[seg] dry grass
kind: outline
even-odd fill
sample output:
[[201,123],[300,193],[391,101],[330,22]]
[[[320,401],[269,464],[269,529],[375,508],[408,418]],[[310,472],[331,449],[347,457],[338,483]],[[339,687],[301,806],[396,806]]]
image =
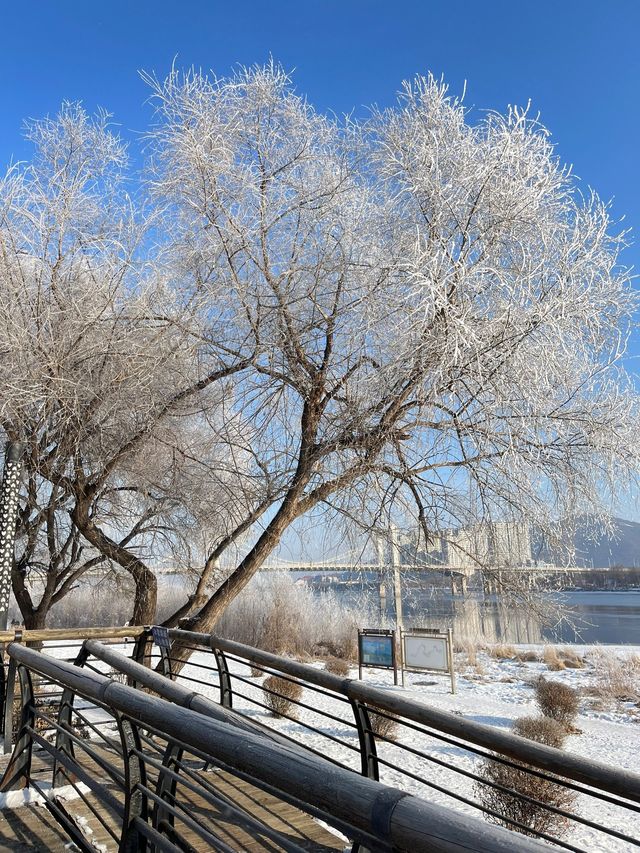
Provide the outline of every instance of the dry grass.
[[466,651],[467,666],[477,668],[478,664],[477,649],[475,645],[469,644]]
[[460,662],[463,667],[475,668],[478,664],[478,644],[472,641],[471,640],[454,640],[454,652],[461,656]]
[[502,660],[513,659],[517,657],[517,651],[513,645],[501,644],[497,644],[489,647],[489,653],[494,659]]
[[542,714],[555,720],[567,729],[571,727],[579,711],[579,693],[569,686],[557,681],[540,678],[535,685],[536,701]]
[[554,646],[545,646],[543,652],[543,661],[550,671],[560,671],[566,669],[564,660],[559,656],[557,648]]
[[563,662],[566,668],[581,669],[585,667],[585,661],[583,656],[571,648],[566,647],[559,650],[559,655]]
[[282,716],[295,717],[297,709],[294,703],[299,700],[302,694],[302,684],[277,675],[272,675],[265,679],[262,686],[265,699],[265,703],[276,717]]
[[358,627],[371,618],[368,613],[349,608],[333,593],[317,594],[307,586],[295,584],[294,580],[286,574],[270,573],[264,577],[256,577],[225,611],[216,626],[216,631],[227,638],[274,653],[300,657],[337,657],[357,661],[357,645]]
[[335,657],[330,657],[325,662],[324,669],[329,672],[342,677],[348,676],[350,672],[350,666],[349,662],[341,658]]
[[473,668],[474,668],[475,674],[480,677],[481,677],[485,676],[486,672],[485,668],[484,667],[481,662],[478,661]]
[[595,649],[589,656],[589,661],[594,667],[595,683],[588,691],[590,695],[597,697],[603,705],[619,702],[640,702],[640,655],[634,655],[627,658],[620,658],[613,651],[602,649]]

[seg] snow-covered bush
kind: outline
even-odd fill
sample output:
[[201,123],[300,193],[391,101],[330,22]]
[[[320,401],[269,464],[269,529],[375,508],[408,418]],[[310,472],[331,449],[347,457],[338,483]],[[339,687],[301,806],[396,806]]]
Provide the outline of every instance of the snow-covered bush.
[[[569,825],[568,819],[548,809],[548,806],[569,811],[575,799],[575,793],[554,781],[552,775],[544,779],[530,773],[531,765],[514,761],[515,766],[487,758],[482,768],[481,775],[485,781],[499,787],[478,783],[475,789],[484,807],[487,821],[504,826],[526,835],[535,836],[541,833],[548,833],[560,838],[565,833]],[[515,720],[513,728],[514,734],[560,749],[566,737],[566,732],[558,722],[550,718],[529,718]]]
[[375,735],[386,740],[395,740],[398,733],[398,718],[390,712],[385,710],[368,708],[368,714],[370,725],[370,731]]
[[555,748],[560,748],[563,746],[567,736],[567,730],[556,720],[551,717],[542,715],[537,717],[524,717],[516,720],[513,725],[513,732],[518,735]]

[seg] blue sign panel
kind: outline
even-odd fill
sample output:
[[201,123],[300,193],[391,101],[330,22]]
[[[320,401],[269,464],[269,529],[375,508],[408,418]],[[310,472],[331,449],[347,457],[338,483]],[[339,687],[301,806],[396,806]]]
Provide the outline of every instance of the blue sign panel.
[[170,640],[167,627],[159,626],[152,626],[152,635],[154,643],[161,648],[170,649]]
[[360,634],[360,660],[362,665],[367,666],[386,668],[394,668],[394,636],[365,635]]

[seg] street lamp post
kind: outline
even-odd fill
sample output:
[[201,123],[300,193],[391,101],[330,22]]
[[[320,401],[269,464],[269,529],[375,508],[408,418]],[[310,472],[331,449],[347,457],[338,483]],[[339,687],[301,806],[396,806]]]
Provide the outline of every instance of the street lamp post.
[[22,460],[23,446],[21,442],[8,441],[5,448],[5,458],[3,475],[0,490],[0,630],[7,630],[8,613],[11,588],[11,579],[14,560],[14,551],[17,513],[22,469]]

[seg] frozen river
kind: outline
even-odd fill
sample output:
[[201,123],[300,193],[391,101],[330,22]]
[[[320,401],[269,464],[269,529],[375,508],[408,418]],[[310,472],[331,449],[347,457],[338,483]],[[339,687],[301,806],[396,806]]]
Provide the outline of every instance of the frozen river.
[[[414,627],[438,627],[451,625],[457,636],[484,639],[489,642],[537,643],[541,641],[594,644],[627,644],[640,645],[640,590],[624,591],[565,591],[557,598],[548,596],[549,609],[560,603],[566,618],[552,620],[552,625],[543,625],[531,608],[504,604],[499,597],[474,594],[453,596],[446,588],[429,588],[422,584],[409,582],[403,585],[403,607],[405,624]],[[369,590],[361,589],[359,595],[364,596],[373,610],[379,608],[379,596],[372,586]],[[386,617],[393,619],[393,592],[387,598]],[[358,595],[353,591],[347,594],[351,604],[355,604]]]

